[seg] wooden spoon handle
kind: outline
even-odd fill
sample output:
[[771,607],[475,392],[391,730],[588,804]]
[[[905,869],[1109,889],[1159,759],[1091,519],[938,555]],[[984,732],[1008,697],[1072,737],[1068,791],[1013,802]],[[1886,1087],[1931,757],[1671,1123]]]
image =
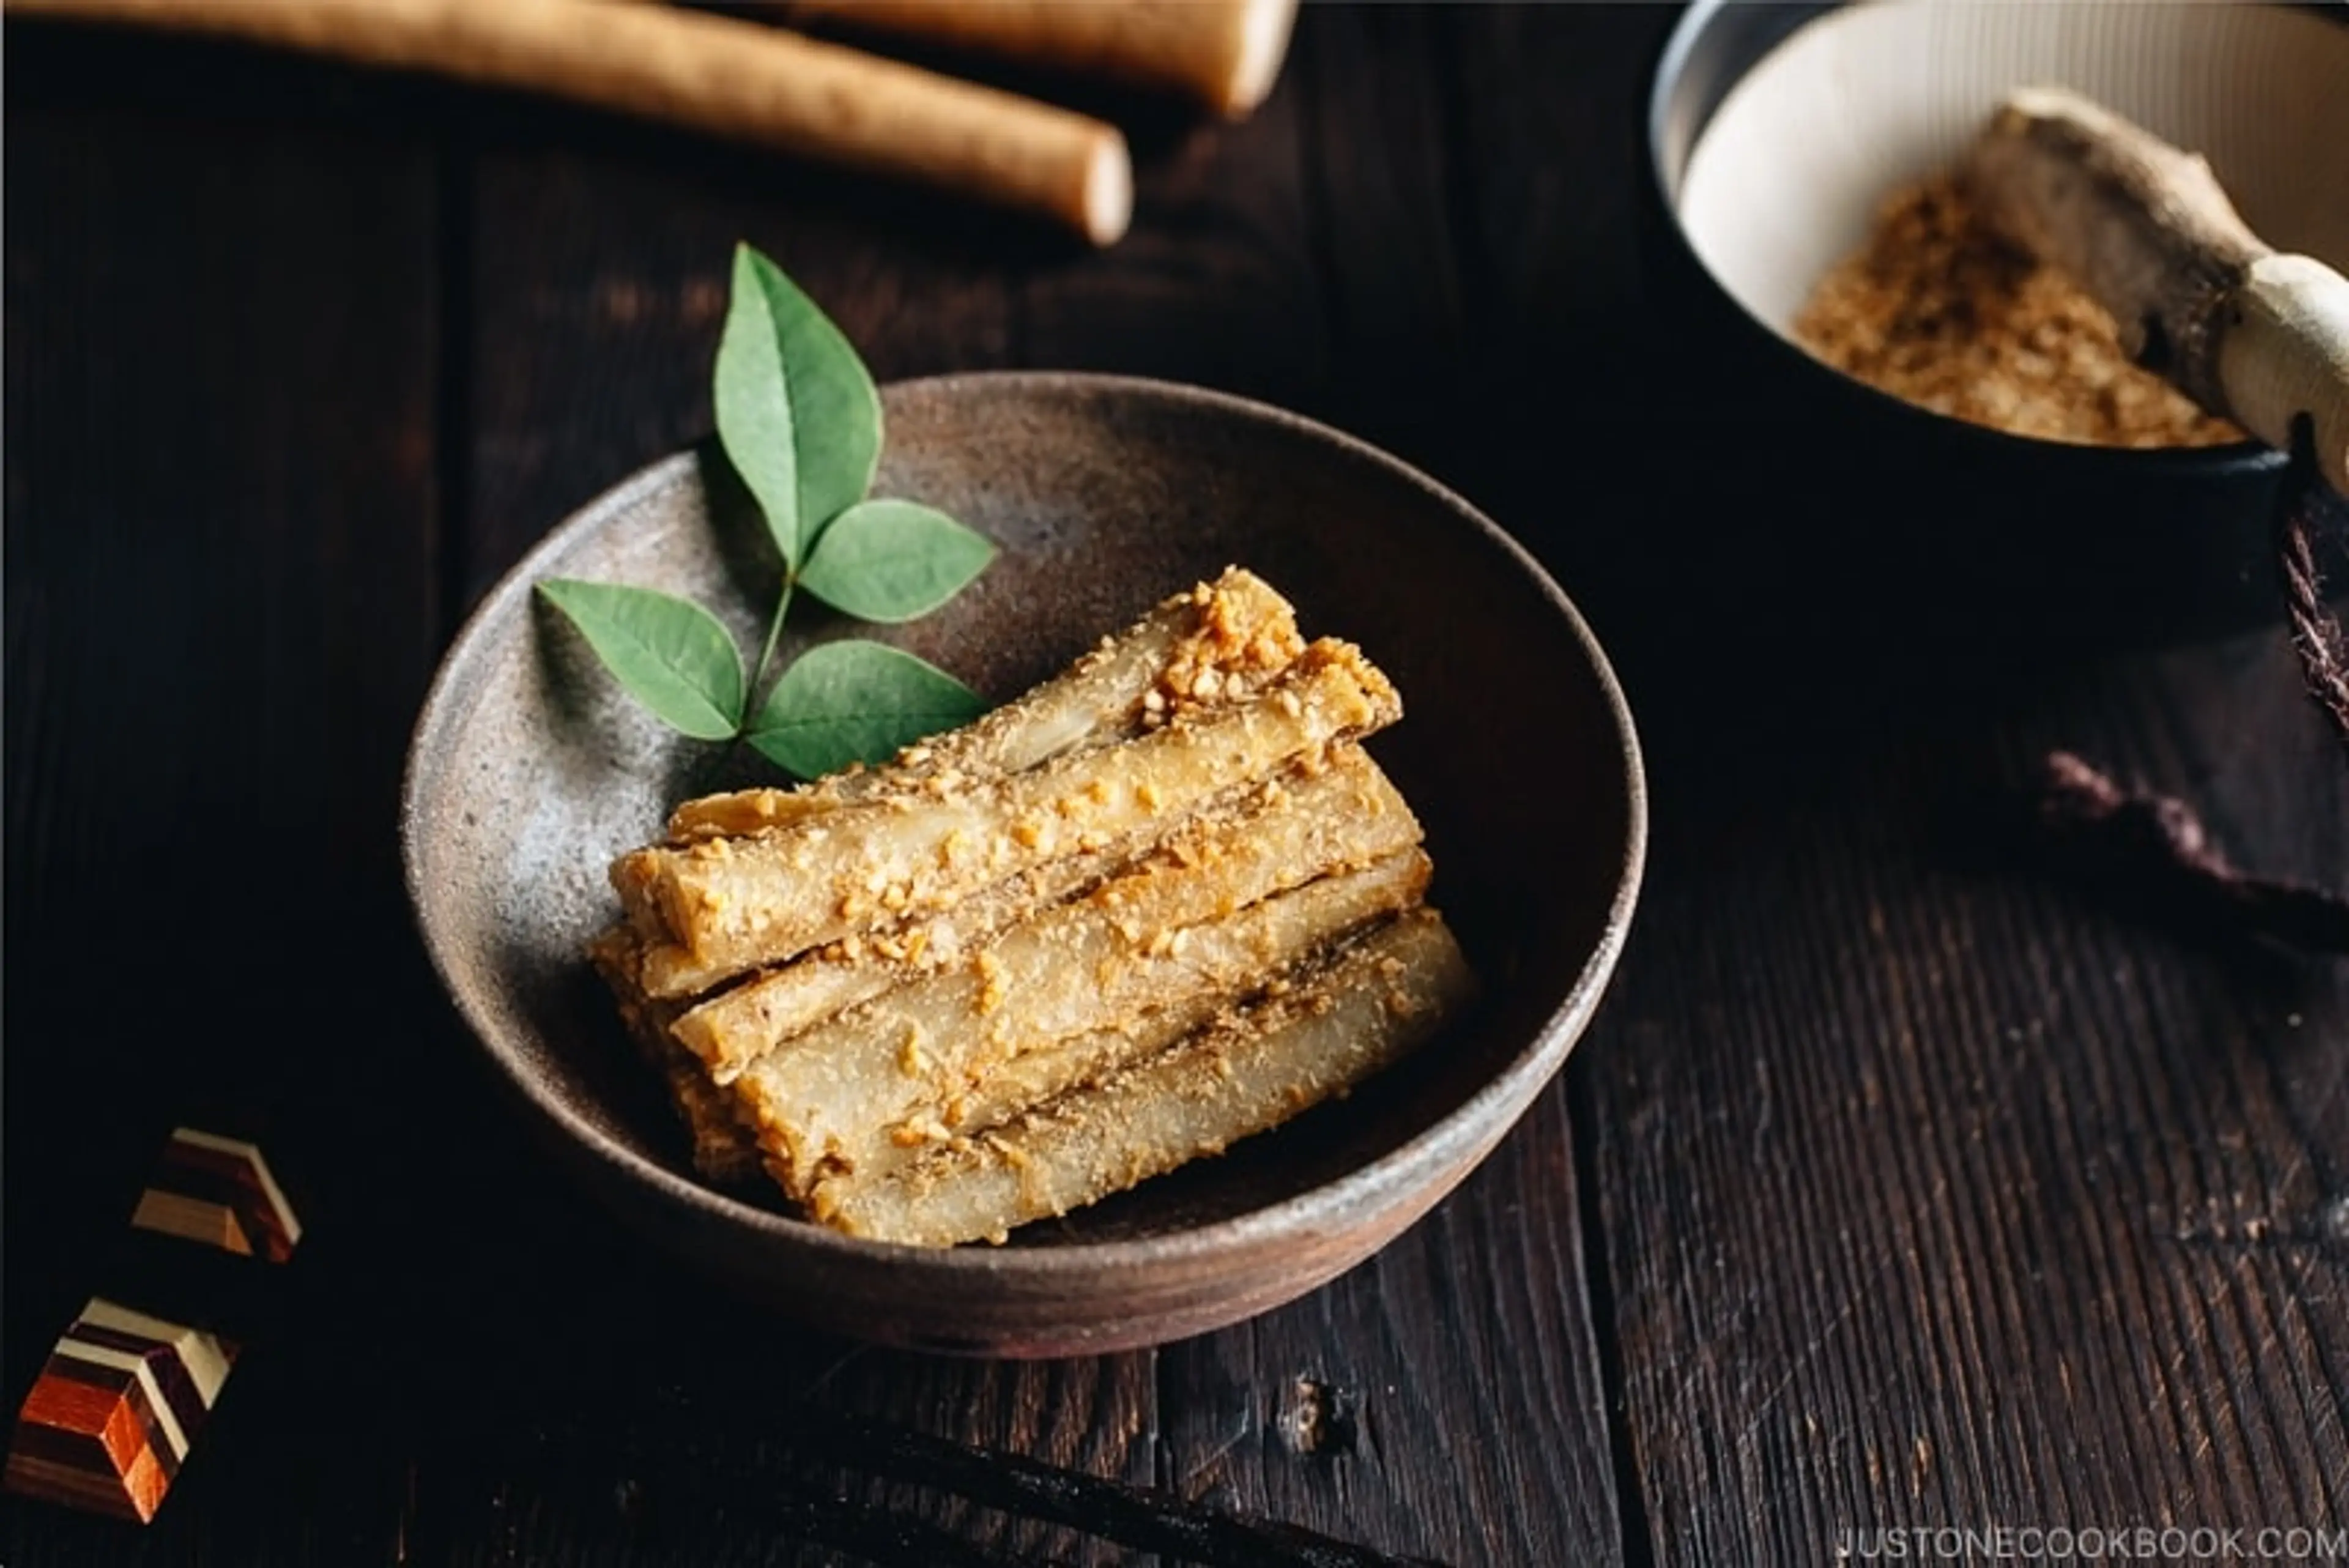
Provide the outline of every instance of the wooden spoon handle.
[[2248,431],[2276,446],[2289,446],[2294,422],[2304,415],[2311,422],[2319,469],[2336,492],[2349,496],[2349,278],[2306,254],[2274,254],[2254,261],[2232,297],[2231,313],[2220,339],[2218,372],[2232,417]]
[[1961,173],[1982,210],[2027,249],[2069,274],[2113,315],[2130,354],[2208,409],[2272,445],[2288,449],[2303,417],[2313,427],[2318,467],[2333,489],[2349,495],[2349,280],[2312,256],[2278,254],[2244,223],[2202,156],[2183,151],[2068,89],[2040,87],[2011,94],[1970,150]]

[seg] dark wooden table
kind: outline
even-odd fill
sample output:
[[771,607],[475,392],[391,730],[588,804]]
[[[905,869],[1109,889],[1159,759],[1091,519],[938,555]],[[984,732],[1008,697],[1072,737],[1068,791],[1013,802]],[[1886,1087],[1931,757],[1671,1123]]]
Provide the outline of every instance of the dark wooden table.
[[[14,24],[6,27],[6,1395],[25,1388],[173,1115],[216,1092],[260,1097],[318,1191],[284,1329],[249,1359],[181,1488],[145,1532],[11,1501],[0,1522],[6,1563],[733,1563],[834,1561],[781,1502],[796,1409],[849,1412],[1450,1563],[1743,1563],[1829,1560],[1847,1531],[1919,1526],[2333,1530],[2349,1525],[2349,1014],[2342,967],[2211,940],[2072,883],[1987,826],[2032,759],[2058,743],[2198,803],[2225,849],[2252,868],[2349,884],[2349,790],[2275,632],[2158,650],[2021,657],[1988,605],[1973,648],[1919,652],[1818,571],[1772,575],[1775,470],[1690,413],[1742,395],[1673,349],[1641,236],[1643,92],[1669,7],[1310,8],[1275,99],[1238,127],[1144,115],[1137,229],[1111,254],[1084,256],[994,219],[586,114],[230,48]],[[1108,369],[1204,382],[1288,404],[1381,441],[1468,494],[1544,556],[1616,652],[1651,748],[1657,847],[1628,960],[1574,1065],[1477,1176],[1375,1262],[1257,1322],[1154,1352],[1038,1366],[936,1360],[810,1335],[675,1275],[570,1191],[519,1128],[424,971],[397,883],[392,816],[405,733],[438,652],[479,593],[569,509],[708,428],[707,379],[735,239],[765,246],[833,312],[885,379],[993,365]],[[1004,1561],[1122,1561],[1112,1550],[920,1487],[846,1476],[843,1496]]]

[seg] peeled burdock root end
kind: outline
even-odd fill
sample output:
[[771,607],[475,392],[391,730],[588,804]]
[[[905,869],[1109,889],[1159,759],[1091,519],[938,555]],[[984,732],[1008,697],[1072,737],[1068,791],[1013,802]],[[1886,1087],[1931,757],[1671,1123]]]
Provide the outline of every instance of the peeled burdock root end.
[[1433,872],[1418,819],[1360,742],[1402,715],[1394,686],[1353,644],[1302,639],[1288,601],[1237,568],[1174,597],[1032,692],[880,768],[854,770],[800,788],[743,791],[678,805],[663,841],[624,855],[612,868],[626,916],[592,950],[645,1057],[666,1076],[705,1178],[735,1186],[761,1168],[812,1220],[874,1239],[931,1246],[1003,1240],[1019,1225],[1065,1213],[1299,1115],[1433,1037],[1474,992],[1464,958],[1425,895]]

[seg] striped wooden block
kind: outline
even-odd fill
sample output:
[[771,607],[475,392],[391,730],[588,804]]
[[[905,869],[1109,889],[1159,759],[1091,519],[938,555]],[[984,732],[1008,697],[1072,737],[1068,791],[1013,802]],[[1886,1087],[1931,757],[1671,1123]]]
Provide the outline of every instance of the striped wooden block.
[[173,1129],[156,1170],[140,1197],[130,1222],[134,1228],[169,1234],[243,1255],[257,1255],[276,1263],[288,1261],[302,1234],[300,1223],[258,1147],[251,1143],[183,1127]]
[[101,1298],[93,1298],[58,1342],[23,1404],[6,1462],[4,1485],[12,1491],[144,1521],[151,1519],[188,1455],[228,1376],[236,1348],[211,1333],[140,1314]]

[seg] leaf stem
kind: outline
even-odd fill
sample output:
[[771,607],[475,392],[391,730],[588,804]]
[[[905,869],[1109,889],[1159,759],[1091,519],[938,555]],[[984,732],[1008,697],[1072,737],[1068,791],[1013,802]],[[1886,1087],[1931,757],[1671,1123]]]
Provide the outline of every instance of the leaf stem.
[[740,732],[746,732],[760,709],[760,693],[768,670],[772,661],[797,581],[797,573],[787,569],[782,579],[781,593],[762,648],[747,689]]

